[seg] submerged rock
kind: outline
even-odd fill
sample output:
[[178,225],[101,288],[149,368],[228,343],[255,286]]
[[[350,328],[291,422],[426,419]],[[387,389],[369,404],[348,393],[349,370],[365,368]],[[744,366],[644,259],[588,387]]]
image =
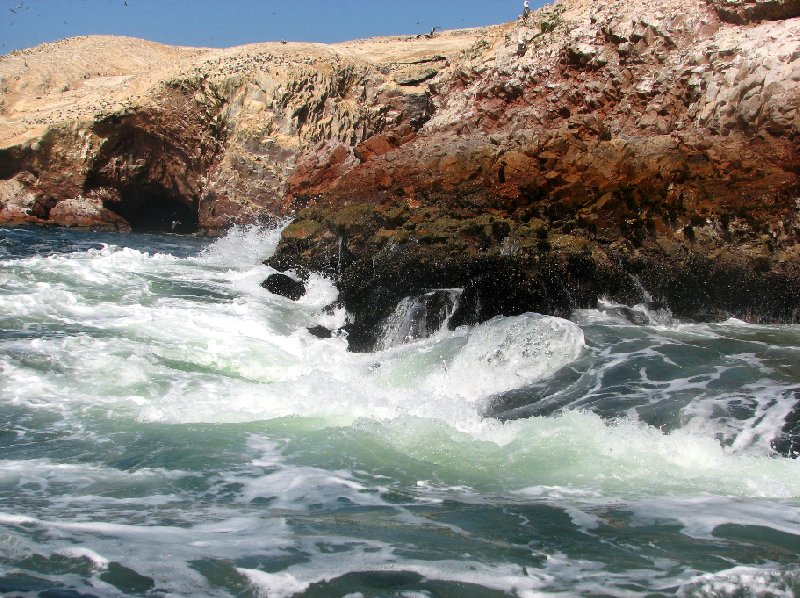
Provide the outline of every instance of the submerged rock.
[[315,326],[307,328],[308,332],[313,336],[320,339],[327,339],[332,338],[333,334],[331,330],[321,325],[317,325]]
[[773,449],[780,454],[787,457],[796,458],[800,457],[800,391],[795,391],[794,396],[795,402],[794,406],[786,418],[784,426],[779,435],[773,440],[772,445]]
[[285,297],[294,301],[299,300],[306,292],[305,284],[283,273],[273,273],[260,285],[273,294]]

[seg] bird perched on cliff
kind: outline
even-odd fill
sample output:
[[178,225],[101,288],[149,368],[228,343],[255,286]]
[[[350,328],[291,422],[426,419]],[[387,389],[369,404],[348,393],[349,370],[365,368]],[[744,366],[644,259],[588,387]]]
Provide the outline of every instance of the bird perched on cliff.
[[521,17],[523,21],[527,21],[527,20],[530,15],[530,7],[529,0],[525,0],[523,4],[523,12]]
[[420,34],[415,37],[419,39],[423,37],[427,39],[431,39],[434,37],[435,31],[438,29],[442,29],[438,26],[434,26],[429,34]]

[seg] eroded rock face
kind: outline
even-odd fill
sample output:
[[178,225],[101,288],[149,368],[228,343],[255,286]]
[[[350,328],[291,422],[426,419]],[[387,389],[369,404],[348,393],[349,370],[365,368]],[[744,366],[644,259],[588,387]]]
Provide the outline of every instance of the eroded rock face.
[[81,37],[0,58],[0,221],[163,229],[174,226],[215,234],[232,224],[294,215],[271,264],[280,270],[317,269],[336,277],[351,318],[351,344],[364,348],[374,345],[375,327],[402,299],[434,288],[465,287],[464,302],[454,321],[469,322],[528,309],[559,313],[592,303],[601,293],[628,302],[642,299],[642,288],[681,314],[704,319],[734,315],[759,321],[797,319],[800,252],[800,21],[795,0],[611,0],[562,0],[534,13],[528,20],[481,29],[439,33],[430,39],[390,38],[337,45],[265,44],[227,50],[177,49],[126,39]]
[[231,224],[291,213],[311,203],[334,206],[363,201],[415,206],[448,203],[513,212],[546,203],[582,225],[606,229],[612,238],[630,214],[674,228],[693,216],[730,218],[734,210],[758,212],[767,200],[790,212],[798,178],[798,29],[796,0],[729,0],[597,3],[568,0],[534,13],[528,22],[437,35],[430,39],[392,38],[332,46],[266,44],[228,50],[177,49],[123,38],[78,38],[4,56],[0,64],[3,121],[0,125],[0,177],[6,181],[25,173],[18,196],[32,196],[39,207],[23,215],[8,201],[2,219],[60,223],[49,215],[48,206],[79,197],[101,197],[102,206],[135,228],[221,231]]
[[[384,306],[426,289],[410,275],[394,286],[394,266],[380,266],[401,255],[406,272],[424,271],[434,285],[465,286],[465,322],[527,310],[557,313],[589,305],[601,294],[627,302],[642,300],[644,291],[672,307],[677,315],[706,320],[735,316],[753,320],[795,321],[798,316],[800,173],[798,157],[800,26],[786,1],[780,10],[754,13],[740,26],[720,17],[724,4],[746,9],[744,2],[585,2],[576,0],[545,8],[523,24],[507,28],[506,37],[491,44],[491,54],[478,48],[450,67],[449,76],[432,84],[432,117],[410,142],[378,152],[320,189],[316,208],[303,210],[286,232],[277,257],[335,271],[336,243],[344,239],[353,271],[377,272],[373,290],[345,271],[340,286],[347,309],[359,314],[362,305]],[[373,324],[354,316],[354,338],[368,348]],[[497,276],[470,267],[494,261]]]
[[99,37],[77,38],[14,53],[0,59],[0,180],[18,180],[14,200],[0,205],[2,221],[67,224],[39,209],[18,208],[23,204],[54,204],[79,197],[101,198],[98,224],[119,219],[135,229],[221,232],[234,223],[246,223],[291,212],[363,160],[409,142],[430,116],[427,83],[440,72],[431,65],[444,65],[474,41],[475,33],[441,35],[441,41],[383,40],[327,47],[316,44],[266,44],[226,50],[201,50],[170,48],[132,39]]
[[[0,126],[0,179],[9,180],[27,172],[19,196],[32,195],[41,207],[23,215],[11,206],[1,218],[54,222],[46,206],[77,197],[102,197],[102,206],[136,228],[170,229],[177,220],[184,230],[221,231],[231,224],[290,213],[315,201],[337,206],[356,201],[428,205],[445,202],[512,211],[546,199],[591,226],[605,227],[608,220],[600,214],[616,207],[615,195],[633,192],[650,203],[642,217],[665,221],[667,216],[738,209],[758,212],[763,199],[790,202],[798,183],[798,43],[797,2],[728,0],[594,3],[572,0],[535,12],[528,22],[438,35],[429,40],[394,38],[334,46],[266,44],[218,51],[171,48],[123,38],[79,38],[15,53],[0,61],[3,122]],[[155,219],[136,219],[142,212],[158,213]]]
[[744,24],[766,20],[779,20],[795,18],[800,16],[800,0],[757,0],[753,1],[743,0],[707,0],[717,11],[723,21],[736,24]]

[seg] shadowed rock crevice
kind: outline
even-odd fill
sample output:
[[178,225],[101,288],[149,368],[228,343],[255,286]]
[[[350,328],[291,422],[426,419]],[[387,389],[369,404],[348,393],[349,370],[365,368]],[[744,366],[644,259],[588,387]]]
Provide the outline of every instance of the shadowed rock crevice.
[[197,195],[203,166],[201,161],[190,156],[187,147],[192,138],[170,134],[169,126],[135,115],[127,118],[112,118],[96,124],[93,132],[101,136],[102,144],[93,161],[86,179],[87,194],[101,198],[103,207],[124,219],[134,231],[192,233],[198,230],[198,202]]
[[158,185],[175,196],[186,197],[197,197],[199,188],[199,180],[204,173],[204,165],[196,158],[191,155],[192,131],[179,132],[171,129],[177,123],[168,123],[137,117],[128,119],[110,119],[96,125],[93,132],[100,137],[102,145],[91,163],[86,180],[86,188],[103,187],[123,189],[129,186],[144,187],[148,185]]
[[197,208],[183,199],[172,195],[162,187],[156,184],[146,184],[141,186],[128,186],[120,191],[117,200],[107,200],[103,202],[103,207],[117,214],[127,222],[133,231],[144,232],[171,232],[185,234],[195,233],[198,229]]
[[28,148],[22,148],[18,146],[0,150],[0,180],[6,180],[11,178],[23,171],[27,170],[26,163],[30,161],[32,151]]

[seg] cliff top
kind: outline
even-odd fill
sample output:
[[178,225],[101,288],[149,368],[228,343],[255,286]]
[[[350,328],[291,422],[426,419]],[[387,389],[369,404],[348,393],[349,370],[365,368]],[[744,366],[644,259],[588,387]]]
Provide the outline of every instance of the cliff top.
[[[752,39],[742,35],[740,25],[793,16],[792,1],[770,0],[751,2],[744,0],[615,0],[599,3],[588,0],[562,0],[534,12],[526,27],[516,22],[479,28],[437,32],[432,36],[397,36],[357,40],[336,44],[298,43],[260,43],[224,49],[173,47],[126,37],[100,36],[75,37],[0,56],[0,149],[37,139],[53,125],[93,121],[111,114],[125,114],[158,100],[159,84],[195,75],[217,81],[252,73],[257,69],[267,73],[277,84],[294,79],[299,69],[323,69],[335,62],[370,65],[384,71],[437,58],[451,63],[460,57],[479,63],[494,60],[515,36],[537,47],[525,57],[530,63],[548,64],[568,40],[596,47],[597,30],[612,38],[639,39],[638,29],[664,38],[666,43],[688,48],[716,34],[718,40],[746,50],[780,46],[789,54],[797,47],[797,29],[783,30],[784,22]],[[530,32],[568,22],[565,34],[545,39]],[[730,35],[719,34],[720,26],[731,29]],[[682,36],[692,40],[689,44],[677,40]]]
[[[152,90],[160,83],[195,72],[211,78],[233,76],[256,66],[317,65],[322,62],[341,60],[382,65],[410,63],[437,56],[449,58],[468,49],[480,40],[497,37],[507,26],[437,32],[433,37],[396,36],[357,40],[336,44],[268,42],[221,49],[175,47],[133,38],[112,36],[81,36],[41,45],[0,57],[0,147],[8,147],[38,137],[49,127],[57,123],[92,120],[105,113],[118,112],[140,106],[150,100]],[[281,78],[279,68],[273,75]]]

